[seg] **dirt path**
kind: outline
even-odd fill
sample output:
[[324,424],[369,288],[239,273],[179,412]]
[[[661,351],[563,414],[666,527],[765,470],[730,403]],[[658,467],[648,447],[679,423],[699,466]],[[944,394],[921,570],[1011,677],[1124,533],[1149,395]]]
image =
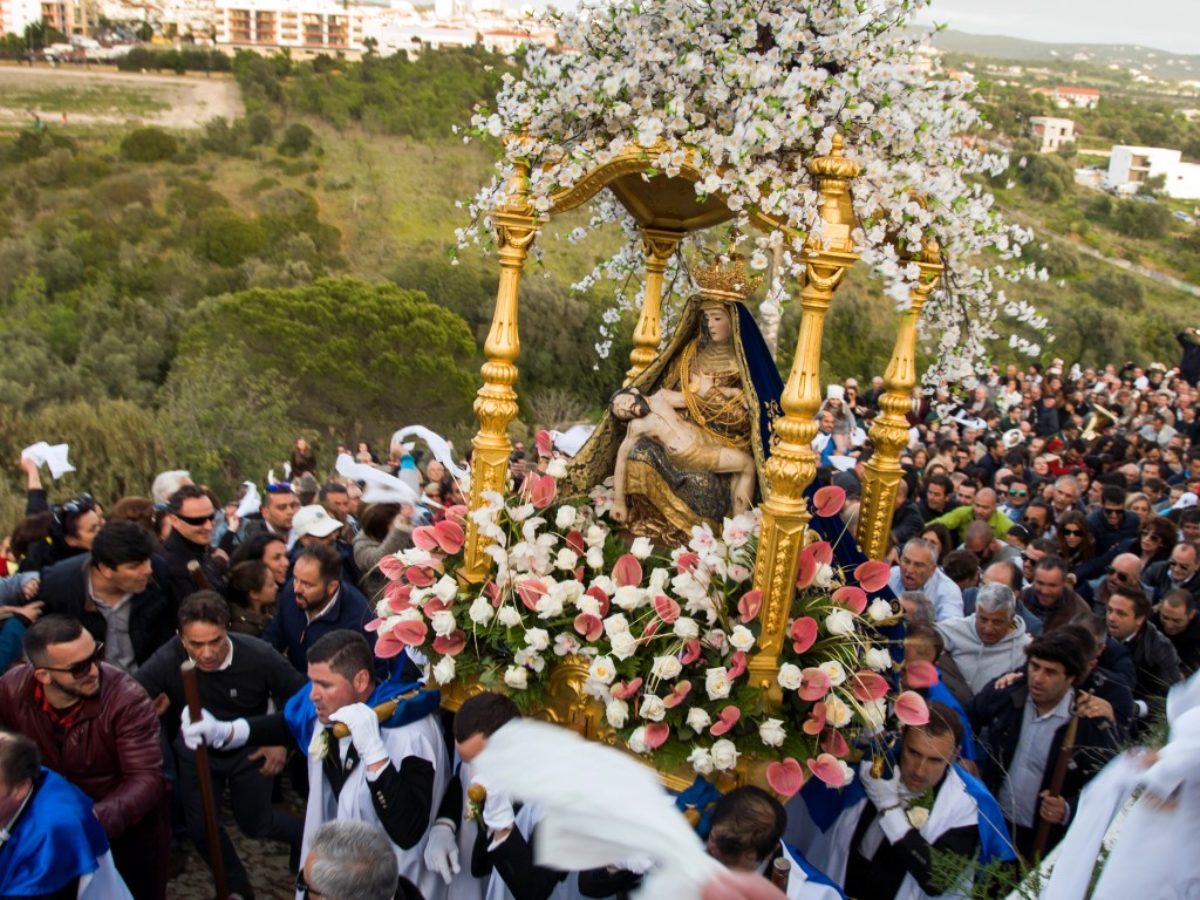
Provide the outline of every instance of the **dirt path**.
[[[68,89],[82,91],[99,86],[128,90],[149,97],[166,108],[153,112],[137,111],[68,112],[68,121],[80,124],[115,124],[136,122],[174,129],[198,128],[211,119],[221,116],[231,120],[244,114],[238,84],[227,75],[204,76],[192,73],[185,76],[125,73],[110,68],[63,66],[54,67],[44,66],[32,67],[5,65],[0,67],[0,123],[27,122],[30,117],[24,105],[19,108],[5,107],[5,94],[10,91],[27,93]],[[35,105],[31,108],[47,121],[59,122],[61,111],[50,106],[43,109]]]

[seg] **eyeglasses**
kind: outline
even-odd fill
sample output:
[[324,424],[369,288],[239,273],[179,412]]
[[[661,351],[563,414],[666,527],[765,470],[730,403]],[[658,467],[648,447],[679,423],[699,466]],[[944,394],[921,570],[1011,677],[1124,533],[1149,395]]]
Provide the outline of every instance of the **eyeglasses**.
[[1028,490],[1024,489],[1011,489],[1008,491],[1008,495],[1014,497],[1023,497],[1028,496]]
[[93,666],[99,663],[103,659],[104,642],[97,642],[91,655],[85,659],[65,667],[39,666],[42,670],[69,673],[74,679],[82,678],[89,674]]
[[1106,574],[1110,576],[1114,576],[1119,583],[1126,584],[1132,583],[1130,578],[1127,574],[1117,570],[1112,566],[1108,566],[1106,569]]
[[213,522],[217,513],[215,511],[205,516],[189,516],[176,512],[171,514],[176,518],[189,525],[199,527],[207,523]]
[[1064,536],[1071,537],[1082,537],[1086,533],[1082,530],[1077,528],[1065,528],[1063,531]]
[[295,885],[295,890],[300,898],[309,898],[314,897],[318,898],[326,896],[311,887],[308,883],[302,868],[297,874]]

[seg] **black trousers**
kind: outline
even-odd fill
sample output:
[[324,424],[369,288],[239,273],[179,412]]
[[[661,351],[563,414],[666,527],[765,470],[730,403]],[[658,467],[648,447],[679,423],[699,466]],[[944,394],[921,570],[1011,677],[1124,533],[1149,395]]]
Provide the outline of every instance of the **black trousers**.
[[118,837],[110,840],[114,863],[135,900],[162,900],[166,897],[170,856],[170,819],[168,802],[165,796],[159,805]]
[[[249,755],[256,748],[245,748],[230,754],[210,753],[208,759],[214,797],[220,802],[224,788],[228,785],[233,815],[240,831],[248,837],[269,839],[287,843],[294,855],[298,854],[303,832],[303,821],[298,817],[276,810],[272,804],[273,778],[260,772],[261,760],[250,760]],[[200,853],[211,866],[194,755],[186,751],[178,754],[181,794],[188,832]],[[224,828],[218,823],[220,845],[229,887],[232,892],[252,895],[249,877]]]

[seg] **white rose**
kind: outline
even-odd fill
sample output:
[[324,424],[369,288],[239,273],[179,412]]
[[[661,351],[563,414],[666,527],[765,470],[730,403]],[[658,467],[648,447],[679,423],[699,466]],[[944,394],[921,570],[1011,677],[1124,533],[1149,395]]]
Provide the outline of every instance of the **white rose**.
[[600,607],[599,600],[592,595],[584,593],[577,598],[576,605],[581,612],[593,615],[599,617],[600,613]]
[[499,622],[506,627],[514,627],[521,623],[521,617],[518,611],[511,606],[506,605],[499,610],[497,617]]
[[892,657],[886,648],[872,647],[866,651],[864,656],[865,662],[868,668],[877,671],[885,671],[891,668],[893,664]]
[[826,589],[831,587],[833,583],[834,571],[830,565],[821,563],[817,565],[812,584],[818,588],[822,589]]
[[886,721],[886,701],[882,699],[871,701],[866,701],[861,704],[863,722],[871,729],[881,729]]
[[623,728],[627,723],[629,712],[629,706],[625,701],[615,698],[608,700],[605,710],[605,713],[608,724],[614,728]]
[[604,593],[607,597],[611,597],[615,593],[616,587],[615,583],[610,576],[602,574],[597,574],[592,580],[589,586],[597,588]]
[[634,730],[629,739],[628,744],[630,750],[637,754],[644,754],[649,752],[649,747],[645,740],[645,731],[644,727],[639,727]]
[[713,760],[710,751],[705,748],[697,747],[688,755],[687,760],[697,774],[704,776],[711,774],[714,770]]
[[662,698],[652,694],[643,695],[639,713],[641,717],[653,722],[657,722],[662,721],[666,714],[666,708]]
[[877,623],[886,620],[892,616],[892,609],[890,603],[881,598],[877,598],[868,606],[867,611],[868,618],[873,622]]
[[741,624],[734,626],[729,636],[729,643],[733,646],[735,650],[749,651],[755,642],[754,636],[748,628]]
[[625,616],[619,613],[615,613],[607,617],[604,621],[604,628],[605,632],[610,638],[620,633],[625,633],[629,631],[629,625]]
[[528,647],[533,650],[539,652],[546,650],[549,646],[550,641],[548,632],[544,629],[538,628],[530,628],[525,633],[525,642]]
[[585,560],[588,567],[592,569],[601,569],[604,565],[604,559],[602,549],[594,547],[588,549],[586,553]]
[[607,531],[603,528],[597,525],[590,525],[584,536],[585,543],[589,548],[602,549],[607,536]]
[[567,473],[567,467],[565,461],[560,458],[555,458],[548,463],[544,473],[555,479],[562,479]]
[[720,629],[712,629],[704,634],[704,642],[714,649],[721,650],[725,645],[727,637],[724,631]]
[[686,724],[695,732],[700,733],[707,729],[712,723],[711,718],[707,711],[700,707],[692,707],[689,711],[686,717]]
[[556,513],[555,523],[557,528],[561,531],[567,530],[575,523],[577,516],[577,512],[574,506],[565,505],[559,507]]
[[444,575],[432,588],[432,592],[436,596],[444,603],[449,603],[456,598],[458,591],[458,585],[456,580],[452,577],[448,575]]
[[707,694],[710,700],[727,698],[731,689],[731,684],[725,667],[707,668],[705,685]]
[[645,593],[641,588],[634,586],[622,586],[617,589],[612,599],[613,604],[626,611],[632,611],[637,609],[645,603]]
[[509,666],[506,670],[504,676],[504,681],[506,685],[515,689],[522,690],[526,688],[528,683],[528,674],[526,668],[519,666]]
[[594,659],[589,668],[589,677],[603,684],[610,684],[615,680],[616,672],[612,659],[606,656],[599,656]]
[[682,666],[679,660],[674,656],[660,656],[655,658],[652,668],[651,673],[654,677],[670,680],[678,677],[682,670]]
[[540,619],[546,619],[561,615],[564,608],[561,598],[553,592],[549,592],[540,596],[535,604],[535,609]]
[[450,656],[444,656],[433,668],[432,672],[435,682],[439,684],[445,684],[453,680],[455,676],[456,664],[454,657]]
[[665,587],[671,577],[671,573],[668,569],[660,567],[655,569],[651,572],[647,588],[648,593],[654,595],[664,593]]
[[714,743],[711,749],[711,754],[715,768],[722,771],[729,771],[735,767],[740,754],[733,742],[728,739],[720,739]]
[[677,618],[673,625],[673,631],[676,636],[684,640],[689,640],[696,639],[699,635],[699,627],[696,621],[689,617],[682,616]]
[[924,826],[929,820],[930,810],[923,807],[915,807],[908,810],[906,814],[911,825],[918,830]]
[[469,609],[469,617],[471,621],[479,625],[486,625],[495,616],[495,611],[489,599],[485,596],[481,595],[474,600]]
[[775,747],[781,746],[785,739],[786,733],[781,720],[773,718],[769,718],[759,725],[759,737],[766,746]]
[[802,670],[796,665],[789,663],[784,663],[780,665],[777,680],[780,686],[787,690],[798,690],[803,682]]
[[449,610],[435,612],[431,619],[431,625],[434,631],[437,636],[447,636],[453,633],[457,629],[457,624],[454,615]]
[[837,687],[844,683],[847,677],[846,671],[840,662],[835,660],[831,660],[819,665],[818,669],[827,676],[831,687]]
[[611,636],[610,641],[612,654],[619,660],[624,660],[634,655],[637,649],[637,641],[630,632],[625,631]]
[[568,571],[572,570],[576,567],[578,560],[578,554],[568,548],[561,548],[555,559],[555,568]]
[[643,560],[649,557],[653,551],[653,545],[649,538],[645,537],[637,537],[631,544],[629,552],[639,560]]
[[826,631],[831,635],[842,636],[853,634],[855,630],[853,613],[845,609],[835,609],[826,616],[824,623]]
[[849,724],[852,718],[850,707],[836,695],[830,694],[825,699],[826,723],[835,728],[841,728]]

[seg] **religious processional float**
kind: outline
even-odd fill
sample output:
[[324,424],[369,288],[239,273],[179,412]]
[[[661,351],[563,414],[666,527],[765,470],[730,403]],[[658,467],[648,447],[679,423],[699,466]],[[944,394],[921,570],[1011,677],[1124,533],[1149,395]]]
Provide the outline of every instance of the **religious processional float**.
[[[843,786],[866,748],[894,743],[896,722],[923,723],[929,671],[898,665],[899,614],[883,564],[916,374],[918,328],[935,352],[934,378],[967,379],[1001,315],[1043,328],[1034,312],[998,287],[1036,273],[1018,261],[1027,234],[1001,220],[978,177],[1003,171],[1007,161],[979,150],[962,136],[979,122],[968,100],[972,83],[934,78],[919,64],[919,39],[903,29],[920,0],[778,2],[647,0],[639,3],[584,3],[557,21],[562,51],[530,48],[522,80],[507,77],[494,109],[479,110],[472,128],[504,142],[495,180],[477,195],[459,244],[494,241],[502,272],[475,410],[479,421],[469,480],[470,503],[413,532],[414,547],[381,562],[390,581],[378,606],[378,653],[423,652],[450,708],[480,689],[504,690],[530,713],[642,756],[679,790],[700,773],[724,788],[752,781],[791,797],[809,777]],[[548,437],[538,435],[539,465],[520,485],[510,484],[508,427],[516,415],[519,283],[540,228],[549,218],[590,204],[592,227],[616,223],[630,240],[596,275],[637,275],[643,286],[628,375],[588,443],[569,462],[552,458]],[[899,306],[898,333],[864,482],[857,540],[843,531],[840,488],[813,489],[823,321],[845,272],[861,257]],[[772,256],[777,280],[795,279],[802,314],[791,372],[784,384],[756,321],[750,294]],[[729,227],[719,247],[704,233]]]

